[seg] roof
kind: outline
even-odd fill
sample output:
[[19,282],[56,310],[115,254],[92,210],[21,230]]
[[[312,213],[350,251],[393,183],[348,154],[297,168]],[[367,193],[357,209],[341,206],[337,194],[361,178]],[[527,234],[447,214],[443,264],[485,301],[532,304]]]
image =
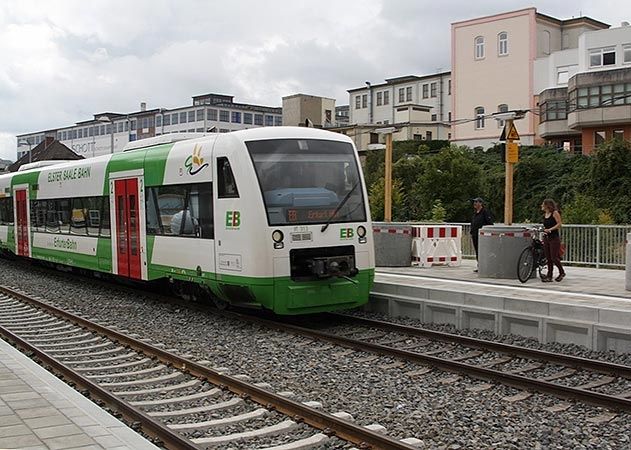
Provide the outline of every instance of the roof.
[[[416,75],[408,75],[396,77],[385,79],[385,83],[375,84],[371,84],[371,87],[374,88],[405,83],[426,80],[434,78],[442,77],[451,75],[451,71],[445,71],[443,72],[439,72],[432,74],[418,76]],[[347,90],[348,93],[352,92],[366,90],[367,86],[356,88]]]
[[581,24],[587,24],[599,29],[609,28],[611,26],[609,24],[599,21],[589,17],[583,16],[577,18],[565,19],[559,19],[537,12],[536,14],[537,18],[549,21],[557,24],[563,26],[569,26]]
[[46,147],[46,139],[32,149],[30,160],[28,153],[14,163],[7,167],[7,171],[12,172],[16,172],[21,165],[29,163],[29,162],[57,160],[73,160],[84,159],[84,157],[76,154],[69,148],[60,142],[55,140]]

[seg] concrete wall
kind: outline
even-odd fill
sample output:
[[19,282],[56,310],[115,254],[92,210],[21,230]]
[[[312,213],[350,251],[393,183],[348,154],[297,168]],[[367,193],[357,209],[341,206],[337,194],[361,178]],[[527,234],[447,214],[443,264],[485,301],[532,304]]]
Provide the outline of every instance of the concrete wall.
[[[623,64],[623,54],[622,45],[631,43],[631,26],[630,26],[587,32],[582,34],[578,37],[579,49],[579,59],[578,63],[580,72],[588,71],[609,70],[621,67],[629,67],[629,64]],[[589,63],[589,51],[592,49],[604,48],[605,47],[615,47],[616,51],[616,64],[602,67],[590,68]]]

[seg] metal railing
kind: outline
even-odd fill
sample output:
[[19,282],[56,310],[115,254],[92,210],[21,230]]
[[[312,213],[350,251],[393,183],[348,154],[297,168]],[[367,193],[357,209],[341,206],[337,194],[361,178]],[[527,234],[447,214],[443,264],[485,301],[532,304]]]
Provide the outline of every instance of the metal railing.
[[[563,224],[561,231],[561,239],[567,248],[562,262],[571,264],[601,267],[624,268],[626,261],[626,235],[631,232],[631,225],[589,225]],[[475,257],[474,251],[470,236],[470,223],[449,223],[449,225],[462,225],[462,257]],[[526,224],[523,226],[532,226],[532,224]]]

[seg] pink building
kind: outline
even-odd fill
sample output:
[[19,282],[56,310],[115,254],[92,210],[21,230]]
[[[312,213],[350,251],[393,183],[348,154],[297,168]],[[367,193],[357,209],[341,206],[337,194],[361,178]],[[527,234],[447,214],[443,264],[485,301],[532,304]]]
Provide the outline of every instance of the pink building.
[[536,7],[459,22],[452,24],[452,101],[452,142],[463,145],[489,147],[499,140],[502,124],[488,116],[494,113],[511,110],[527,110],[532,112],[515,123],[521,137],[521,144],[530,145],[543,142],[538,133],[539,120],[534,112],[538,113],[538,95],[540,91],[535,84],[536,71],[535,62],[538,58],[545,58],[555,52],[578,48],[580,35],[585,32],[610,28],[607,24],[585,17],[566,20],[560,20],[537,12]]

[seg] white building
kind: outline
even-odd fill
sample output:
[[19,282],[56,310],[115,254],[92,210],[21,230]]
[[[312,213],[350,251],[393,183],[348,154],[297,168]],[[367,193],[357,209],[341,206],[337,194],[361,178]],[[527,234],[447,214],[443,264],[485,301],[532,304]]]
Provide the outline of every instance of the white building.
[[[449,125],[451,118],[451,72],[443,72],[424,76],[405,76],[387,79],[385,83],[373,84],[366,82],[366,86],[348,90],[350,111],[349,118],[350,124],[363,125],[394,125],[409,126],[415,124],[419,127],[431,132],[431,139],[448,139]],[[410,139],[414,138],[419,133],[412,133]],[[422,139],[429,137],[424,131]]]
[[262,126],[282,126],[282,108],[253,105],[233,102],[233,96],[210,94],[194,96],[192,105],[171,109],[160,108],[147,110],[143,102],[139,111],[124,114],[107,112],[94,115],[92,119],[68,126],[50,130],[24,134],[17,136],[17,154],[19,158],[40,142],[47,136],[51,136],[60,141],[76,153],[85,157],[90,157],[121,151],[128,142],[169,133],[200,132],[226,132]]
[[595,146],[609,139],[616,138],[631,141],[631,27],[627,22],[623,22],[620,27],[595,31],[587,31],[578,36],[578,47],[570,49],[553,52],[535,62],[535,89],[538,94],[540,112],[539,135],[548,142],[566,150],[590,154]]

